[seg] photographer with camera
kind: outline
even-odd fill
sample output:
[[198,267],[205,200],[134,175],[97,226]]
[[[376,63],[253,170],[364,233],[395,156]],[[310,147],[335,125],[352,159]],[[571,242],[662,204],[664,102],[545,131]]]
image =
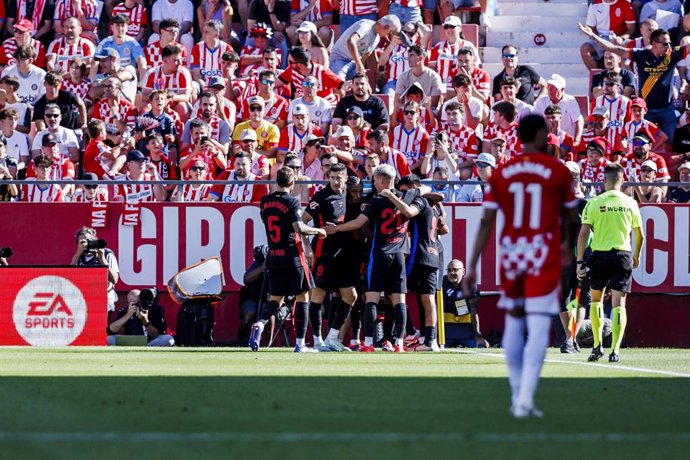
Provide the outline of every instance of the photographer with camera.
[[96,231],[92,228],[84,226],[77,231],[75,235],[77,248],[75,254],[72,259],[70,265],[75,266],[106,266],[108,269],[108,312],[114,311],[117,298],[115,290],[115,285],[119,279],[119,268],[117,260],[112,250],[106,248],[107,242],[102,239],[98,239]]
[[163,307],[157,304],[158,294],[155,288],[141,290],[135,289],[130,291],[127,296],[127,305],[120,308],[114,317],[113,321],[109,323],[107,330],[107,345],[112,346],[117,344],[116,336],[121,333],[126,336],[145,336],[149,347],[171,347],[175,345],[174,337],[166,333],[167,327],[164,315]]
[[244,275],[243,280],[244,285],[240,291],[239,321],[238,334],[238,341],[246,346],[249,336],[249,328],[256,320],[256,316],[259,306],[263,301],[266,293],[265,290],[266,259],[268,254],[268,245],[260,245],[253,248],[253,260]]

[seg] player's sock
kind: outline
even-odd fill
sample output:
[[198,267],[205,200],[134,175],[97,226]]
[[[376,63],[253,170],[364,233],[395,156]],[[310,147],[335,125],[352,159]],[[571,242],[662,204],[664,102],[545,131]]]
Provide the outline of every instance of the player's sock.
[[269,301],[262,309],[260,318],[258,322],[262,324],[262,330],[265,325],[270,319],[275,314],[279,307],[278,301]]
[[304,347],[306,346],[305,342],[305,338],[297,338],[296,341],[296,345],[300,347]]
[[295,317],[295,323],[296,335],[297,339],[305,339],[307,332],[307,328],[308,324],[307,320],[309,308],[309,304],[306,302],[296,302],[295,307],[296,312]]
[[400,303],[395,305],[394,309],[395,319],[395,331],[394,336],[396,339],[396,345],[398,339],[402,340],[404,335],[405,328],[407,319],[407,307],[405,303]]
[[364,342],[365,346],[372,346],[373,344],[373,337],[365,337],[365,341]]
[[549,341],[549,335],[552,319],[549,315],[531,314],[526,318],[528,337],[524,349],[522,370],[518,400],[517,398],[518,405],[529,408],[534,407],[534,397],[539,383],[540,375]]
[[335,329],[331,328],[328,333],[326,339],[327,340],[333,340],[338,338],[339,330],[340,329]]
[[436,339],[436,327],[434,326],[427,326],[425,327],[425,331],[424,344],[427,346],[431,346],[431,345]]
[[612,348],[614,353],[619,354],[620,350],[621,343],[623,338],[627,323],[627,312],[625,307],[614,307],[613,310],[612,335],[613,335]]
[[350,316],[351,318],[351,344],[355,345],[359,343],[360,336],[361,330],[361,302],[357,301],[351,310]]
[[594,344],[593,343],[594,348],[598,347],[603,341],[603,333],[604,323],[603,304],[600,302],[596,302],[592,301],[590,305],[590,317],[592,329]]
[[314,339],[314,344],[315,346],[323,342],[322,335],[321,337],[322,331],[323,316],[322,309],[322,303],[310,302],[308,309],[311,326]]
[[[331,324],[331,332],[334,328],[338,332],[345,322],[353,307],[341,299],[339,299],[334,318]],[[329,335],[330,338],[330,332]]]
[[[363,320],[364,334],[366,339],[371,339],[370,342],[373,341],[376,318],[377,304],[373,302],[367,302],[363,314]],[[370,345],[371,343],[366,344]]]
[[526,321],[524,317],[516,317],[506,314],[505,319],[505,329],[502,341],[502,345],[507,365],[512,396],[512,403],[516,404],[520,389],[523,361],[523,355],[525,343],[525,331]]

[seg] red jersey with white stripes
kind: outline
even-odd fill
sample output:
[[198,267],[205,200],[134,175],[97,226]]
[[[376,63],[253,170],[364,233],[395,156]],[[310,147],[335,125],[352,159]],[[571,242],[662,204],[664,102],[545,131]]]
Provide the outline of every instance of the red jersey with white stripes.
[[385,158],[382,157],[383,153],[379,154],[380,160],[380,164],[386,164],[391,165],[395,169],[397,178],[399,179],[412,173],[409,167],[409,164],[404,154],[399,151],[392,148],[389,146],[383,148],[387,150],[387,154]]
[[[239,183],[225,185],[221,184],[214,185],[211,189],[210,194],[217,196],[223,202],[258,203],[264,196],[268,194],[268,186],[254,183],[256,176],[250,173],[245,180]],[[219,176],[218,180],[238,181],[234,171],[230,171],[226,170]]]
[[[436,121],[433,117],[433,113],[428,110],[423,106],[419,106],[419,111],[420,115],[419,122],[426,130],[428,134],[435,130],[436,125]],[[395,115],[396,120],[398,124],[404,124],[404,117],[403,108],[399,108]]]
[[[242,49],[240,54],[240,58],[243,56],[262,56],[264,49],[247,45],[245,45]],[[254,70],[258,72],[261,66],[262,66],[261,62],[244,66],[242,66],[242,61],[240,60],[240,74],[243,76],[249,76],[251,71]],[[282,61],[282,51],[278,48],[276,48],[275,51],[279,62]]]
[[427,149],[429,139],[429,135],[423,126],[419,125],[409,131],[406,130],[404,124],[402,124],[395,127],[389,134],[389,144],[392,148],[401,152],[406,158],[409,165],[411,166],[417,162],[421,156],[425,154]]
[[[52,165],[48,176],[48,180],[63,180],[74,179],[76,174],[74,164],[70,159],[63,155],[58,154],[54,157]],[[37,177],[35,167],[32,162],[27,169],[26,177],[28,178]]]
[[625,96],[621,95],[615,99],[610,99],[604,95],[601,95],[592,102],[590,109],[590,114],[595,107],[602,106],[607,107],[609,114],[609,130],[614,130],[618,134],[622,133],[624,125],[631,119],[631,100]]
[[401,74],[409,69],[409,47],[401,45],[395,45],[391,51],[387,65],[387,73],[389,81],[396,80]]
[[[309,21],[315,23],[321,20],[326,16],[331,16],[333,8],[331,4],[330,0],[317,0],[314,7],[302,21]],[[291,13],[294,14],[298,13],[307,9],[310,4],[310,0],[292,0],[291,5]]]
[[26,178],[27,183],[21,185],[21,197],[20,201],[27,202],[62,202],[64,201],[61,188],[58,184],[42,184],[34,178]]
[[80,188],[75,191],[70,200],[72,202],[78,202],[82,203],[93,202],[108,202],[109,198],[108,191],[106,187],[100,186],[102,187],[97,188],[95,194],[91,200],[86,195],[85,190]]
[[[264,119],[276,125],[278,120],[287,121],[289,106],[289,101],[286,99],[274,93],[273,93],[268,100],[264,100],[265,104],[263,111]],[[248,99],[243,100],[242,108],[239,115],[239,119],[244,120],[249,119],[250,111],[249,113]]]
[[[112,196],[113,201],[126,201],[130,203],[151,202],[156,201],[153,188],[154,186],[150,184],[140,184],[129,179],[129,174],[114,179],[113,191]],[[144,173],[141,180],[146,181],[154,180],[154,177],[148,173]]]
[[[201,159],[206,165],[208,173],[208,180],[215,180],[215,173],[217,166],[215,159],[217,150],[214,148],[204,148],[202,151],[194,156],[194,161],[189,162],[186,168],[182,169],[181,174],[183,177],[187,177],[190,168],[197,159]],[[183,161],[190,155],[191,155],[194,149],[194,145],[192,144],[184,148],[180,151],[179,158]]]
[[134,38],[136,38],[142,28],[148,25],[148,17],[146,8],[137,2],[132,8],[127,8],[124,2],[115,6],[112,11],[113,18],[117,14],[123,14],[129,18],[128,29],[126,34]]
[[73,44],[67,43],[67,38],[63,36],[55,40],[48,46],[47,56],[54,55],[56,59],[55,64],[55,68],[63,73],[69,70],[68,66],[70,61],[78,57],[84,59],[92,58],[97,47],[89,40],[84,38],[78,37]]
[[445,40],[438,43],[432,47],[429,59],[430,62],[436,62],[436,71],[441,76],[443,83],[449,83],[452,77],[452,70],[456,68],[458,64],[457,57],[459,50],[465,47],[469,47],[476,51],[473,53],[477,56],[476,50],[473,44],[469,41],[461,39],[456,43],[451,43]]
[[482,94],[486,96],[490,96],[490,89],[491,81],[489,73],[485,70],[476,66],[471,73],[472,82],[475,87]]
[[102,120],[104,123],[109,124],[115,123],[115,120],[119,120],[125,122],[132,130],[135,126],[136,118],[136,110],[133,104],[121,97],[116,106],[110,106],[108,99],[102,99],[94,104],[92,114],[92,119]]
[[640,168],[642,163],[648,160],[653,162],[657,165],[657,169],[655,181],[659,182],[664,181],[668,181],[670,177],[666,162],[662,156],[653,152],[650,152],[647,159],[639,162],[633,154],[629,154],[625,156],[621,162],[621,166],[624,168],[627,180],[634,181],[638,181],[641,176]]
[[233,49],[226,43],[219,40],[216,48],[211,50],[203,40],[194,46],[191,52],[191,58],[190,69],[199,69],[202,77],[206,80],[214,76],[222,76],[221,63],[221,56],[227,51]]
[[506,157],[512,158],[522,151],[522,145],[519,139],[518,132],[517,133],[518,123],[513,123],[506,129],[501,128],[498,124],[493,121],[490,121],[484,134],[484,141],[491,141],[495,138],[501,136],[506,139],[505,152]]
[[377,0],[340,0],[340,8],[339,13],[342,15],[352,15],[357,16],[374,13],[378,13]]
[[605,154],[606,158],[611,159],[613,150],[614,151],[624,150],[621,143],[622,134],[622,130],[617,132],[617,131],[607,128],[605,133],[599,136],[594,131],[594,127],[589,127],[584,130],[582,136],[582,140],[580,144],[579,153],[585,153],[588,143],[595,137],[603,137],[609,141],[609,145],[606,150]]
[[[344,81],[327,68],[320,64],[312,63],[312,67],[309,75],[314,76],[321,86],[318,92],[317,90],[317,95],[323,98],[328,98],[332,93],[333,89],[339,89]],[[291,89],[292,99],[296,98],[303,97],[302,83],[306,75],[302,75],[291,67],[289,67],[277,76],[285,85],[290,85]]]
[[181,188],[178,186],[173,194],[171,201],[196,202],[205,201],[211,189],[211,184],[194,185],[190,184],[186,184]]
[[83,78],[79,83],[75,83],[70,79],[63,80],[62,87],[63,90],[71,92],[79,97],[85,101],[90,100],[89,96],[89,92],[92,86],[91,81],[87,78]]
[[[144,49],[144,53],[149,68],[153,68],[162,65],[162,46],[159,40],[148,44]],[[175,41],[170,44],[179,46],[182,50],[181,58],[184,63],[187,59],[187,52],[184,46],[182,46],[179,42]]]
[[623,130],[622,138],[627,140],[627,153],[633,153],[632,144],[632,139],[637,132],[641,129],[646,128],[654,137],[656,139],[661,129],[654,123],[645,119],[643,119],[638,123],[632,120],[626,123]]
[[[55,7],[53,19],[55,23],[61,22],[70,17],[78,17],[79,15],[74,0],[57,0],[55,3]],[[99,18],[96,0],[81,0],[81,6],[82,12],[85,18],[90,21],[98,21]],[[92,30],[83,29],[88,32],[92,32],[95,28]]]
[[299,134],[293,123],[289,124],[282,129],[280,136],[280,141],[278,146],[278,150],[284,151],[301,152],[305,144],[305,140],[309,135],[323,136],[322,129],[312,123],[308,123],[307,128],[303,134]]
[[[254,154],[251,159],[251,167],[250,171],[253,175],[257,176],[261,176],[261,170],[263,169],[270,172],[270,162],[265,155]],[[227,170],[234,170],[234,157],[228,158],[228,165]]]
[[182,66],[179,67],[176,72],[167,75],[163,70],[163,65],[160,65],[149,72],[145,78],[144,88],[151,90],[163,90],[171,92],[175,94],[184,94],[192,84],[192,79],[188,70]]
[[[9,38],[2,43],[2,48],[0,51],[0,64],[7,66],[15,64],[16,62],[13,55],[19,46],[14,38]],[[46,54],[45,49],[41,42],[32,38],[30,45],[34,50],[36,54],[33,64],[41,68],[45,68],[46,62]]]

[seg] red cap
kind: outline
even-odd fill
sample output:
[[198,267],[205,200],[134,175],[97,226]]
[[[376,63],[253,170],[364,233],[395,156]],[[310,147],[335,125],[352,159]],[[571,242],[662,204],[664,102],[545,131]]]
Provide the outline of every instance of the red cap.
[[599,150],[602,155],[606,155],[607,152],[609,147],[609,143],[608,140],[602,137],[594,137],[589,143],[587,146],[590,147],[590,146],[595,148],[595,149]]
[[643,98],[637,97],[631,100],[631,106],[637,106],[641,108],[647,109],[647,106],[646,102]]
[[547,136],[547,140],[546,143],[547,145],[551,145],[560,146],[561,144],[558,138],[555,134],[551,133],[550,132]]
[[25,18],[20,20],[13,25],[13,28],[19,30],[23,32],[29,31],[33,31],[33,24],[31,20]]

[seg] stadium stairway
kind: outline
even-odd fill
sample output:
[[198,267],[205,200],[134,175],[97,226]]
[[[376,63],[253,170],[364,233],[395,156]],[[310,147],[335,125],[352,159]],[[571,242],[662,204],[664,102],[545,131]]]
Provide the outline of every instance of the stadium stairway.
[[554,72],[562,75],[567,81],[566,93],[576,96],[584,96],[588,95],[589,74],[580,57],[579,47],[585,40],[585,36],[578,31],[577,24],[585,21],[587,12],[587,2],[582,0],[511,0],[506,2],[498,0],[498,14],[491,18],[491,27],[486,33],[486,41],[482,56],[484,67],[492,77],[496,75],[502,70],[501,47],[508,43],[518,46],[520,63],[530,65],[547,81]]

